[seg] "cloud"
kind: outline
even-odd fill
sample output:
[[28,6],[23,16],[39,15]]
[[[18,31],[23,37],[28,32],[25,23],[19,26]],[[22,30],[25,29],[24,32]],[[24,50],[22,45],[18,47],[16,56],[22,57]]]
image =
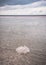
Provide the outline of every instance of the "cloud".
[[23,5],[6,5],[2,7],[0,7],[0,15],[46,15],[46,1],[39,1],[31,4]]
[[9,5],[15,5],[19,4],[22,5],[34,2],[35,1],[39,1],[37,0],[0,0],[0,6]]
[[44,0],[36,2],[35,2],[30,5],[33,7],[35,7],[46,6],[46,1],[42,1]]

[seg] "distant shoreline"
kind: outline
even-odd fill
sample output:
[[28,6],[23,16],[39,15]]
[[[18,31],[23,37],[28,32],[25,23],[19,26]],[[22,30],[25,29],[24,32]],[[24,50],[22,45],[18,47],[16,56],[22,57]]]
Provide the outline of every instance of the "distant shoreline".
[[46,15],[0,15],[0,17],[40,17],[43,16],[41,17],[45,16],[46,16]]

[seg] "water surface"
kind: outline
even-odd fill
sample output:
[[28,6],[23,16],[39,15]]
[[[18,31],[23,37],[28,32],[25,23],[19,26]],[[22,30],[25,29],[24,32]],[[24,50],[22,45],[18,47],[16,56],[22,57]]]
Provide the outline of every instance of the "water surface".
[[[0,47],[4,49],[6,48],[7,49],[15,49],[19,46],[24,45],[28,46],[31,52],[30,51],[29,57],[31,55],[30,59],[31,57],[31,61],[28,57],[27,61],[28,60],[31,62],[27,64],[28,63],[24,64],[25,65],[46,65],[46,16],[26,16],[28,17],[24,16],[26,17],[21,16],[23,17],[19,16],[21,17],[17,16],[9,16],[3,17],[5,16],[0,16]],[[20,65],[23,65],[21,62],[20,63],[19,61]],[[3,64],[5,65],[5,63]],[[15,64],[17,65],[17,63]]]

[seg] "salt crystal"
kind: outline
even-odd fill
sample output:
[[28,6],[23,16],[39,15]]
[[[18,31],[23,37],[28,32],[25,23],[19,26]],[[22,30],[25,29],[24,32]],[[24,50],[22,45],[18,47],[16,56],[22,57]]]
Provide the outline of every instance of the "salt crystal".
[[25,54],[31,51],[30,50],[27,46],[23,45],[25,46],[21,46],[17,48],[16,49],[17,53],[18,53],[22,54],[23,52]]

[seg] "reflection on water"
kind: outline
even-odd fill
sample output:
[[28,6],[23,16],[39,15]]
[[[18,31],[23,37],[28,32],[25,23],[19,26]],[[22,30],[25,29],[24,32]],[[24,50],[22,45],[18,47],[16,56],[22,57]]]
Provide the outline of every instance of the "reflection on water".
[[46,58],[46,16],[41,17],[43,16],[39,17],[33,17],[29,16],[31,17],[0,17],[0,47],[3,48],[11,49],[15,49],[19,46],[25,45],[29,47],[31,52],[30,52],[32,63],[31,61],[32,65],[37,65],[35,64],[39,65],[43,65],[41,64],[45,65],[46,63],[45,64],[46,60],[45,62]]

